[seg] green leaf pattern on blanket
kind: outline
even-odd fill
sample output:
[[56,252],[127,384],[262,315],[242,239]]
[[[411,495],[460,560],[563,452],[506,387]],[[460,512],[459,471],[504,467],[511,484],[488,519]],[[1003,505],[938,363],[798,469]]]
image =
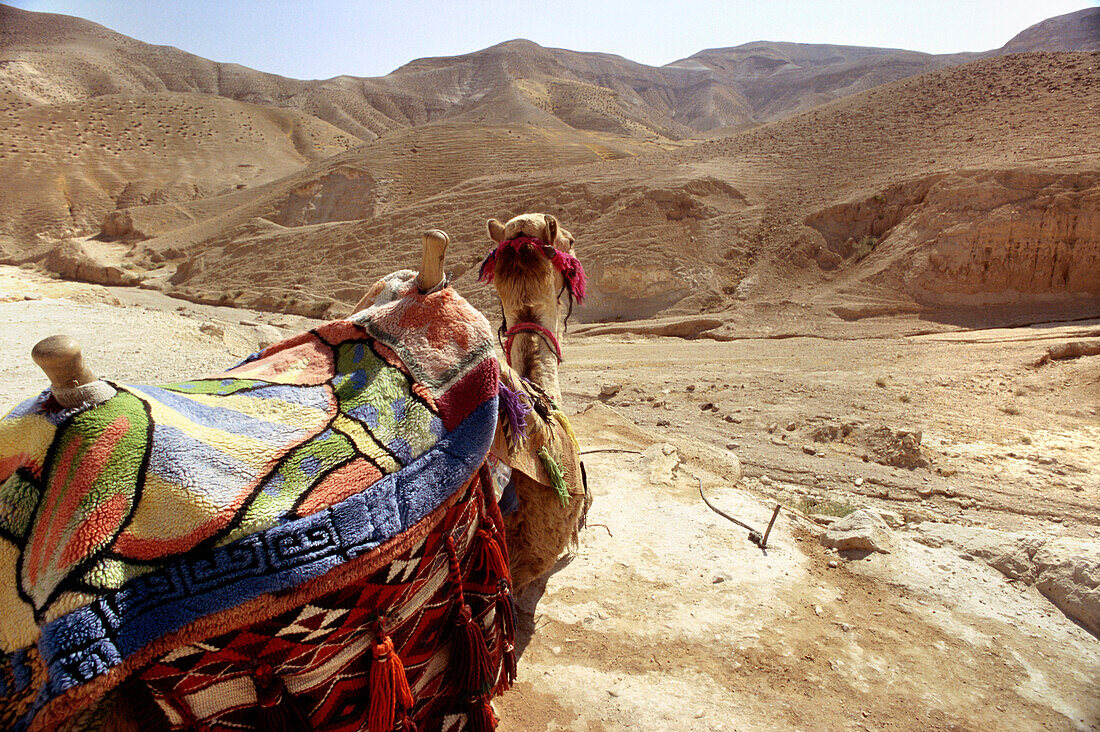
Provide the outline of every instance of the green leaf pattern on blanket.
[[22,556],[20,580],[24,591],[39,609],[47,606],[59,584],[76,568],[87,563],[110,545],[131,513],[134,503],[133,486],[138,485],[148,443],[149,421],[143,403],[132,395],[122,392],[98,408],[76,415],[54,442],[55,457],[43,482],[45,487],[31,529],[30,551]]
[[284,458],[274,472],[266,481],[245,514],[238,528],[228,534],[222,543],[227,543],[273,525],[275,519],[291,510],[296,502],[331,471],[353,459],[357,454],[354,446],[347,437],[331,430],[327,430],[319,436],[301,445]]
[[24,538],[32,520],[34,507],[39,503],[39,489],[33,482],[26,479],[22,472],[14,472],[0,487],[0,530],[15,537]]

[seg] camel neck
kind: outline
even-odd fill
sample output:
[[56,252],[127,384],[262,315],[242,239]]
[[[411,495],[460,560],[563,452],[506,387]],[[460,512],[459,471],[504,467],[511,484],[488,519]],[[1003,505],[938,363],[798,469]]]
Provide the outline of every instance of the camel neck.
[[558,355],[548,342],[536,332],[522,332],[515,334],[511,351],[512,357],[511,366],[517,374],[530,380],[548,394],[560,405],[561,399],[558,368]]

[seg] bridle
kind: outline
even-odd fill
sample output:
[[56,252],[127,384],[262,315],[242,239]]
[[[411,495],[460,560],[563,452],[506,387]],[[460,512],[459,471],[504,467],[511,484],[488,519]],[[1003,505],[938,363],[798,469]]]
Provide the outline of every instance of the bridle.
[[[570,300],[569,311],[571,315],[574,299],[579,303],[583,302],[586,292],[586,276],[582,265],[576,257],[534,237],[522,236],[503,241],[484,259],[479,272],[479,280],[488,283],[493,282],[497,255],[509,248],[519,254],[522,247],[529,244],[546,257],[563,276],[563,288],[558,294],[559,303],[563,292],[568,291]],[[511,346],[516,335],[525,332],[534,333],[541,337],[555,355],[559,364],[563,361],[559,340],[552,331],[539,323],[532,321],[521,321],[508,328],[502,304],[502,317],[497,336],[509,366],[511,366]]]

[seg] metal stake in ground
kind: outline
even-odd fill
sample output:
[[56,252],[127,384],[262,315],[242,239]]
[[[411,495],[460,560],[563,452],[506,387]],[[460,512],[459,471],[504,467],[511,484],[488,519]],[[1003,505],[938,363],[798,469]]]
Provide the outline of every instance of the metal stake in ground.
[[767,539],[779,513],[780,506],[778,503],[773,511],[773,515],[763,536],[757,530],[733,517],[723,511],[713,504],[707,497],[704,492],[701,478],[697,477],[700,496],[707,506],[720,515],[739,526],[749,531],[749,540],[762,549],[766,549]]

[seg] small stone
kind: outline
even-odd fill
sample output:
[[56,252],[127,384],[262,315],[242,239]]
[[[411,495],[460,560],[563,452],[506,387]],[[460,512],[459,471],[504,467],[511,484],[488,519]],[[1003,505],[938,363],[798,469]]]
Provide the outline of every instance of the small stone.
[[713,578],[712,583],[713,584],[718,584],[722,583],[726,581],[726,577],[719,575]]
[[605,400],[615,396],[620,392],[622,385],[618,383],[608,383],[601,386],[599,394],[599,398]]
[[835,560],[829,560],[828,563],[828,567],[834,569],[838,567],[839,565],[838,561],[834,559]]
[[661,427],[666,426],[670,426],[670,421],[667,419],[658,419],[656,422],[656,426]]
[[766,429],[768,433],[773,433],[778,430],[778,423],[773,423],[769,425],[768,425]]
[[823,608],[819,605],[815,605],[814,607],[814,611],[815,615],[820,616],[824,613],[824,612]]
[[725,415],[724,420],[728,423],[740,424],[743,421],[739,418],[735,417],[732,415]]
[[562,650],[560,646],[553,646],[551,650],[555,655],[560,654]]
[[765,485],[772,485],[773,481],[768,475],[762,474],[759,478],[760,482]]
[[224,337],[225,331],[223,327],[214,323],[208,322],[202,324],[199,329],[201,333],[216,337]]
[[700,405],[700,410],[705,411],[710,410],[716,406],[711,402],[707,402]]
[[740,443],[736,442],[728,442],[725,446],[727,450],[735,450],[740,447]]
[[854,482],[855,486],[862,486],[865,480],[861,477],[857,477]]
[[786,425],[786,430],[789,431],[794,431],[797,427],[797,423],[792,421],[793,422],[788,422]]
[[807,445],[802,446],[802,451],[806,454],[810,455],[814,455],[818,452],[814,447]]
[[260,325],[260,323],[255,321],[249,320],[240,320],[239,323],[240,325],[245,326],[256,327]]
[[696,388],[694,384],[690,384],[685,387],[685,391],[690,392],[694,392]]
[[842,622],[838,622],[837,624],[840,629],[844,632],[848,632],[851,630],[851,626],[849,624]]

